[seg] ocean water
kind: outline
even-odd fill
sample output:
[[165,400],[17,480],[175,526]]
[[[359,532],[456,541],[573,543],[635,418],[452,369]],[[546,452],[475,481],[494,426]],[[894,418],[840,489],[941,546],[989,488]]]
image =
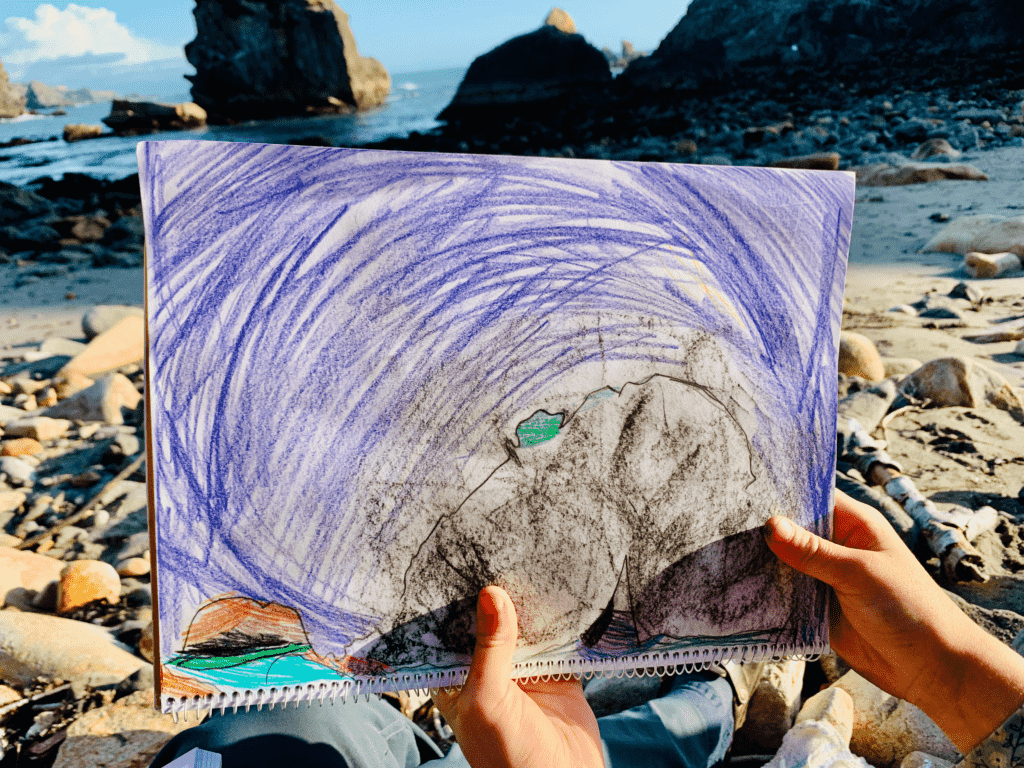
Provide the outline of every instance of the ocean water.
[[19,137],[46,138],[57,136],[58,140],[0,149],[0,181],[22,184],[42,176],[58,177],[72,171],[107,178],[122,178],[137,171],[135,148],[139,140],[182,139],[283,143],[308,136],[324,136],[338,146],[348,146],[395,136],[406,136],[412,131],[425,131],[440,125],[434,118],[451,100],[466,70],[452,69],[392,75],[392,91],[385,104],[368,111],[346,115],[283,118],[265,121],[255,121],[232,126],[208,126],[198,130],[157,133],[139,137],[109,137],[67,144],[60,137],[66,124],[78,123],[97,124],[111,112],[109,103],[68,108],[66,116],[22,116],[12,119],[0,119],[0,143]]

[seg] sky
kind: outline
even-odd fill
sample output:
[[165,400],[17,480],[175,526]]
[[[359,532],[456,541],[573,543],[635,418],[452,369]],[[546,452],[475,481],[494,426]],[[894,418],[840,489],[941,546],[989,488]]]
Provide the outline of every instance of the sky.
[[[13,81],[38,80],[75,87],[114,88],[128,93],[132,85],[180,77],[190,70],[181,48],[195,36],[194,0],[3,0],[0,12],[0,60]],[[510,38],[538,28],[552,6],[551,0],[404,0],[400,3],[375,0],[341,0],[339,4],[348,14],[361,54],[378,58],[393,75],[468,65],[474,58]],[[573,17],[580,32],[599,48],[606,45],[617,51],[623,38],[629,39],[638,50],[652,51],[683,14],[690,0],[566,0],[561,6]]]

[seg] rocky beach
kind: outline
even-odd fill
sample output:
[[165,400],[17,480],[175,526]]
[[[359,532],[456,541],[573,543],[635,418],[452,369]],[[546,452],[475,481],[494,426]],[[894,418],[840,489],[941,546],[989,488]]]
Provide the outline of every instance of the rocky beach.
[[[604,56],[562,71],[558,49],[575,58],[582,40],[560,15],[469,72],[441,127],[367,145],[392,149],[853,170],[858,182],[837,385],[840,401],[838,487],[879,508],[955,602],[992,635],[1024,653],[1024,128],[1024,85],[1019,54],[986,13],[1000,4],[975,1],[957,48],[953,27],[936,24],[930,57],[882,45],[900,19],[838,18],[844,34],[806,17],[773,53],[741,54],[730,44],[707,47],[700,25],[716,23],[715,2],[699,0],[659,50],[612,79]],[[146,514],[143,233],[137,175],[115,180],[67,174],[0,190],[0,765],[144,767],[172,734],[195,723],[153,711],[151,556]],[[755,691],[730,759],[748,766],[799,760],[803,723],[828,721],[837,744],[877,768],[953,765],[960,758],[952,744],[921,711],[878,690],[835,657],[774,662]],[[587,693],[600,715],[656,696],[658,679],[592,680]],[[493,99],[488,72],[519,50],[530,52],[535,67]],[[442,742],[451,735],[426,697],[402,695],[392,701]],[[910,479],[923,502],[891,498],[883,488],[895,475]],[[929,545],[935,530],[952,531],[958,544],[938,551]],[[380,99],[380,88],[352,83],[365,99]],[[335,108],[318,80],[317,110]],[[229,105],[247,116],[254,102],[235,98]],[[215,114],[218,101],[206,89],[204,108]],[[277,94],[272,106],[296,106]]]

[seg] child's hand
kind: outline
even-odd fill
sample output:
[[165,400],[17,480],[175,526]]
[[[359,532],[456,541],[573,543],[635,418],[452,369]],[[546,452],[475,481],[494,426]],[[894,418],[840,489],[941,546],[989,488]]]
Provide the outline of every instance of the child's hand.
[[604,765],[600,736],[596,719],[584,697],[580,680],[574,679],[532,683],[511,681],[512,666],[518,631],[516,610],[507,593],[499,587],[489,586],[480,592],[477,609],[477,640],[468,677],[463,687],[450,693],[442,689],[434,692],[434,701],[452,728],[468,761],[477,768],[598,768]]

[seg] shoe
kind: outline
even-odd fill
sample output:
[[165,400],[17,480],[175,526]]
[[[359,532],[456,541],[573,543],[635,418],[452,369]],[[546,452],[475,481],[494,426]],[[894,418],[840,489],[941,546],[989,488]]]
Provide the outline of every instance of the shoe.
[[743,663],[733,662],[718,663],[710,669],[727,678],[733,690],[733,701],[734,729],[738,730],[744,724],[750,700],[764,674],[768,661]]

